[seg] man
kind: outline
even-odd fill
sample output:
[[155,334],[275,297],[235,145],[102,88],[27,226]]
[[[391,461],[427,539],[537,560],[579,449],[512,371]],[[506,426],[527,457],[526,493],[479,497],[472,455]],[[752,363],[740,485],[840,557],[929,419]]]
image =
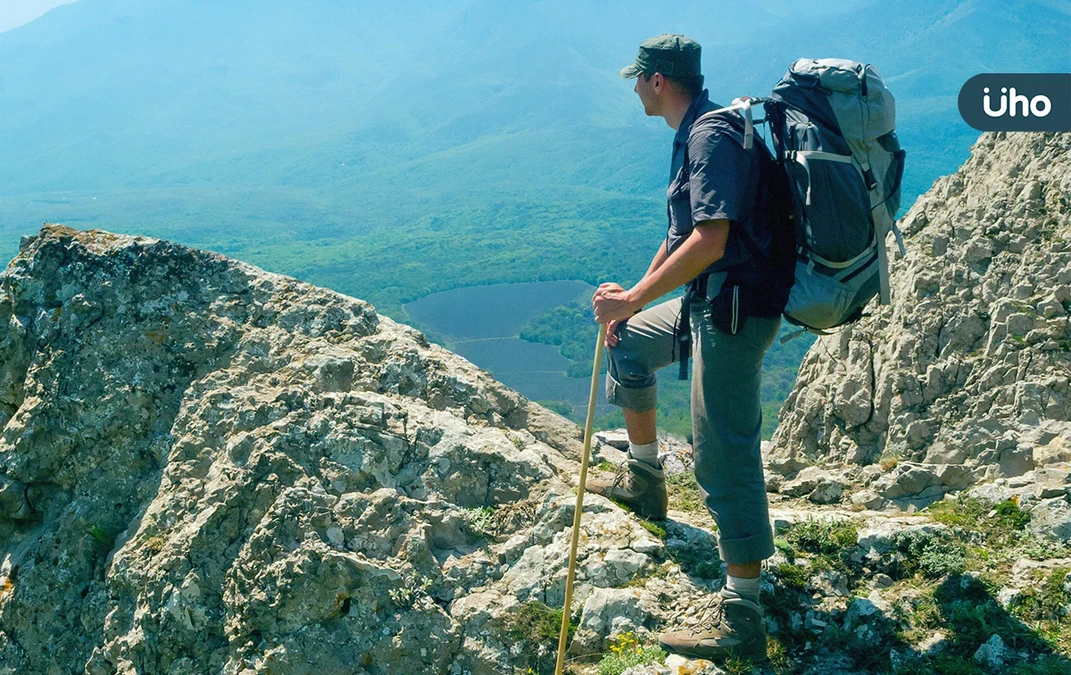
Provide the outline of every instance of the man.
[[[681,348],[675,329],[683,309],[689,312],[693,368],[691,396],[695,473],[705,504],[719,527],[718,551],[728,566],[726,583],[697,628],[661,634],[661,645],[670,651],[719,661],[735,654],[757,662],[766,659],[766,640],[759,595],[760,562],[775,553],[760,452],[761,411],[759,395],[761,363],[780,326],[780,308],[754,299],[761,296],[772,243],[767,185],[773,161],[759,137],[745,150],[742,120],[736,112],[723,112],[695,121],[704,113],[718,109],[702,86],[699,44],[681,35],[662,35],[642,42],[635,63],[620,72],[623,78],[636,78],[635,90],[648,116],[660,116],[675,130],[668,198],[669,231],[643,278],[629,290],[612,283],[603,283],[592,297],[596,321],[607,324],[608,370],[607,399],[622,408],[629,437],[629,457],[613,481],[589,479],[587,490],[615,498],[645,518],[665,518],[667,505],[665,480],[657,454],[655,371],[679,360]],[[637,313],[646,303],[698,278],[694,298],[669,301]]]

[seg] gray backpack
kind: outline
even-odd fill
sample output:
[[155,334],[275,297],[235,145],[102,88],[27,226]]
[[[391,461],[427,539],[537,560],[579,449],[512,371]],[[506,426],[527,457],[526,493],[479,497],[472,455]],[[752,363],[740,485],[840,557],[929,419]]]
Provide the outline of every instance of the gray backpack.
[[[867,303],[877,294],[881,304],[890,304],[886,235],[892,230],[901,254],[906,254],[901,234],[894,221],[901,202],[901,186],[906,154],[895,135],[895,100],[873,66],[842,59],[797,59],[766,99],[738,98],[730,106],[706,113],[703,118],[735,110],[743,121],[744,149],[752,148],[754,132],[752,106],[763,104],[777,162],[769,194],[773,233],[772,254],[765,257],[747,235],[741,239],[753,257],[767,259],[768,281],[758,294],[766,306],[783,307],[782,315],[802,330],[782,338],[782,343],[807,331],[816,333],[859,320]],[[686,379],[688,344],[687,312],[683,312],[676,334],[681,341],[680,378]],[[731,327],[726,330],[736,334],[736,300],[734,295]],[[690,284],[688,294],[696,292]]]
[[899,206],[905,155],[896,136],[894,98],[873,66],[840,59],[798,59],[764,101],[775,153],[787,172],[796,238],[796,270],[783,315],[791,322],[816,333],[860,319],[865,305],[877,294],[882,305],[890,302],[886,235],[891,229],[902,254],[906,253],[895,219]]

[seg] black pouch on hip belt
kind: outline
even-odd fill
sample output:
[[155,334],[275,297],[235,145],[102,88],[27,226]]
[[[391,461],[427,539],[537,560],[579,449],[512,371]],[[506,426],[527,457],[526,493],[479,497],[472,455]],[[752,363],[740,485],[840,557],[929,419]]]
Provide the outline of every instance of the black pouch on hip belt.
[[709,301],[711,309],[711,320],[715,328],[725,333],[735,335],[742,329],[748,317],[748,313],[745,308],[749,305],[750,294],[747,288],[736,284],[727,283],[723,284],[718,294]]
[[770,318],[779,317],[785,304],[781,292],[775,284],[763,282],[762,274],[755,271],[733,270],[728,275],[717,294],[709,300],[712,324],[723,332],[734,335],[742,331],[749,317]]
[[[743,286],[733,283],[733,279],[725,277],[719,292],[714,298],[706,300],[711,308],[711,322],[718,330],[735,335],[743,326],[747,318],[746,305],[742,305],[742,300],[748,296]],[[692,348],[690,328],[690,305],[693,298],[706,298],[709,279],[709,274],[702,274],[687,286],[682,302],[681,311],[675,329],[675,338],[678,351],[679,380],[688,380],[688,365]]]

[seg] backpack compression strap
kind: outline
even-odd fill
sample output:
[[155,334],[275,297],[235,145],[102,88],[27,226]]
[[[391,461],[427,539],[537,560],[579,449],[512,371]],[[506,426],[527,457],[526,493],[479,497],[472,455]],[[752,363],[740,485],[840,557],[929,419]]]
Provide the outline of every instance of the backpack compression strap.
[[[848,261],[840,262],[829,261],[817,255],[812,251],[808,251],[809,269],[813,266],[814,261],[833,269],[844,269],[854,265],[864,258],[872,255],[876,247],[879,261],[879,302],[886,305],[890,303],[888,260],[884,242],[887,231],[892,231],[901,255],[907,255],[901,233],[895,222],[876,211],[888,197],[875,192],[877,185],[868,164],[857,164],[853,155],[843,155],[821,151],[796,150],[786,152],[787,158],[800,164],[808,177],[805,204],[811,205],[811,186],[809,160],[830,161],[855,165],[862,177],[871,201],[871,217],[874,227],[874,237],[871,245],[858,255]],[[894,191],[899,188],[903,164],[902,157],[896,157],[899,164]]]

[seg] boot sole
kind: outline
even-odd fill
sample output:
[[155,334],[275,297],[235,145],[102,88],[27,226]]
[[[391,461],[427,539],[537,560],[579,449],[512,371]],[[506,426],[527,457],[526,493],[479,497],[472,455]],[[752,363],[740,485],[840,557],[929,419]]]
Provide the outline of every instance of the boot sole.
[[639,517],[649,521],[663,521],[667,519],[667,514],[652,514],[646,513],[614,497],[606,497],[620,507]]
[[667,517],[667,513],[656,513],[646,512],[630,504],[611,494],[607,494],[603,489],[594,488],[590,485],[586,485],[585,490],[590,493],[602,496],[610,500],[621,508],[642,518],[651,521],[664,521]]

